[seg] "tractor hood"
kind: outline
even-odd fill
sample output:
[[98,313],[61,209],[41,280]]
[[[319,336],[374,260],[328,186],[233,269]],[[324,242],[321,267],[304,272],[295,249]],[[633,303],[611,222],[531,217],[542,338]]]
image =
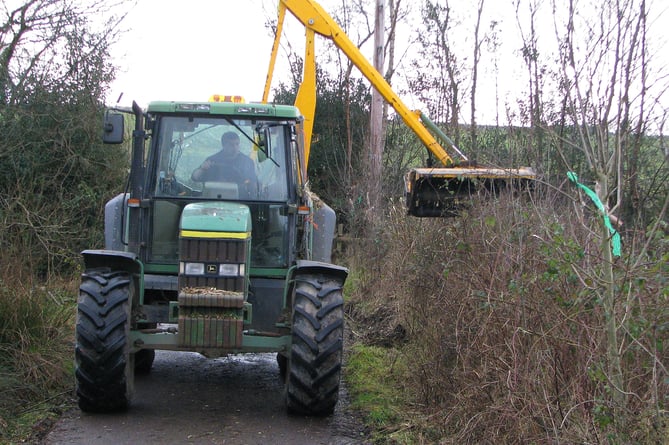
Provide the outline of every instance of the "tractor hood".
[[[180,228],[183,236],[185,232],[201,232],[210,233],[212,237],[220,237],[222,232],[226,233],[225,237],[230,237],[234,234],[238,234],[238,237],[246,237],[250,236],[251,228],[251,216],[248,206],[236,203],[222,202],[203,202],[188,204],[184,209],[181,218]],[[203,233],[199,237],[207,237]]]

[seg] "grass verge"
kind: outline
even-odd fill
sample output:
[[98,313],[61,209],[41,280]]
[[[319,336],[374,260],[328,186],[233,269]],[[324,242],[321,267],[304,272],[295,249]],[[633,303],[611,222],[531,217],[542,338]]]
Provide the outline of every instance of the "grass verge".
[[[607,285],[600,278],[605,263],[595,229],[566,203],[557,199],[533,202],[507,198],[463,212],[459,219],[412,220],[397,212],[384,225],[384,255],[373,256],[369,247],[348,259],[358,281],[352,284],[346,305],[355,342],[346,372],[354,406],[364,412],[377,444],[431,444],[494,443],[627,443],[667,444],[667,404],[669,393],[667,342],[669,232],[664,231],[649,241],[636,232],[626,233],[624,255],[615,265],[618,330],[624,386],[619,388],[612,386],[608,367],[606,317],[601,297]],[[612,397],[615,391],[622,392],[622,403]],[[650,246],[641,252],[636,246]]]
[[18,283],[0,282],[0,395],[0,443],[32,443],[47,432],[54,419],[59,415],[70,396],[73,364],[71,359],[73,323],[73,293],[67,283],[57,283],[42,287],[25,287]]

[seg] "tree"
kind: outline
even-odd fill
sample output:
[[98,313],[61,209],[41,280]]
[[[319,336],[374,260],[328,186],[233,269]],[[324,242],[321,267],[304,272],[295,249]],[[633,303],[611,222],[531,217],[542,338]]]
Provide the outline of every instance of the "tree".
[[[377,218],[380,212],[380,206],[383,148],[385,138],[384,129],[384,100],[380,93],[372,88],[372,97],[370,113],[370,123],[368,157],[366,176],[367,190],[370,197],[368,207],[368,227],[375,227]],[[375,69],[380,73],[384,72],[385,54],[384,48],[385,32],[385,9],[384,0],[376,0],[375,17],[373,63]]]
[[[527,73],[528,86],[527,90],[528,98],[524,114],[524,122],[528,124],[531,130],[531,138],[529,148],[537,151],[544,146],[544,127],[541,122],[544,115],[542,99],[542,92],[545,86],[544,75],[546,70],[541,64],[541,57],[539,45],[539,33],[537,29],[537,17],[541,8],[542,0],[530,0],[526,2],[529,12],[528,23],[524,22],[519,11],[523,2],[516,0],[515,5],[518,28],[521,34],[523,45],[521,50]],[[533,156],[537,163],[536,168],[542,170],[540,152]],[[529,30],[524,30],[525,25],[529,26]]]
[[0,27],[0,131],[4,135],[0,144],[0,212],[4,217],[0,223],[0,244],[3,248],[0,258],[0,267],[10,267],[15,274],[24,269],[41,277],[48,277],[55,273],[77,270],[79,250],[101,243],[101,218],[105,198],[122,189],[125,154],[101,146],[100,133],[105,91],[114,74],[114,67],[110,64],[109,48],[118,34],[121,17],[112,16],[96,28],[100,16],[106,16],[117,5],[101,1],[82,3],[63,0],[29,0],[10,11],[4,1],[0,9],[6,20]]
[[[619,221],[615,216],[630,202],[629,208],[634,210],[638,201],[639,156],[644,133],[649,127],[649,97],[658,92],[647,83],[650,67],[648,53],[647,26],[648,9],[644,0],[610,1],[598,3],[590,14],[583,14],[577,2],[570,0],[563,21],[556,17],[556,34],[559,40],[561,73],[560,83],[565,105],[565,114],[578,133],[574,145],[580,149],[588,164],[583,176],[592,183],[602,207],[595,210],[593,217],[582,219],[586,226],[592,225],[600,240],[599,262],[586,272],[593,280],[592,289],[602,303],[606,351],[606,373],[611,415],[621,434],[625,433],[630,396],[634,391],[625,372],[623,351],[627,350],[629,342],[638,342],[632,334],[635,318],[635,301],[630,290],[625,300],[621,289],[634,287],[627,279],[635,275],[634,267],[625,270],[613,246],[611,228],[604,224],[608,218]],[[661,211],[656,217],[659,222],[665,218],[669,199],[669,188],[667,184],[667,161],[654,165],[656,175],[664,178]],[[628,262],[633,265],[642,264],[646,253],[628,251]],[[553,2],[554,11],[563,7],[562,3]],[[663,94],[664,86],[660,86],[659,94]],[[618,224],[618,231],[624,226]],[[596,17],[589,20],[583,17]],[[655,350],[650,346],[647,351]]]
[[[372,88],[371,92],[372,96],[370,115],[370,123],[367,166],[364,172],[365,182],[364,186],[368,197],[367,204],[367,214],[365,226],[373,231],[378,228],[379,220],[385,209],[384,203],[389,194],[384,179],[384,166],[388,163],[384,151],[387,141],[388,115],[388,104],[376,89]],[[384,73],[385,79],[390,85],[394,70],[396,30],[399,20],[405,16],[406,12],[402,10],[402,0],[390,0],[386,3],[382,0],[377,0],[375,14],[373,66],[380,73]],[[389,20],[388,32],[386,34],[386,14]]]
[[[109,16],[109,11],[120,6],[121,2],[108,2],[97,0],[81,3],[75,3],[64,0],[27,0],[15,9],[8,10],[6,1],[2,3],[1,11],[6,20],[0,28],[0,102],[6,105],[24,103],[35,93],[36,84],[63,91],[85,88],[98,97],[102,96],[104,86],[112,80],[113,72],[110,68],[108,49],[119,34],[119,24],[123,17]],[[96,31],[94,17],[109,17],[106,22],[101,23],[102,29]],[[63,97],[63,103],[67,102],[68,97]]]
[[479,35],[481,20],[484,4],[484,0],[480,0],[477,11],[475,28],[474,33],[474,44],[472,70],[471,103],[471,112],[470,133],[472,154],[477,151],[476,111],[476,97],[479,63],[481,55],[481,40]]
[[419,52],[419,58],[411,62],[416,72],[415,77],[409,80],[409,89],[427,106],[427,113],[434,121],[447,123],[454,142],[459,146],[459,128],[458,121],[462,105],[464,74],[464,68],[456,53],[453,43],[450,38],[454,29],[458,24],[452,15],[453,11],[448,1],[442,3],[426,0],[421,9],[423,24],[422,32],[418,34]]

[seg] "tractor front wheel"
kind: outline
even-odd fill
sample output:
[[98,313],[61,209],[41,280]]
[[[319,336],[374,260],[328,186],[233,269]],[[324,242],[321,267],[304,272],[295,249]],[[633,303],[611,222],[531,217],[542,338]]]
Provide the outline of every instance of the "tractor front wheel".
[[323,274],[301,274],[296,277],[295,283],[292,332],[292,344],[289,356],[285,390],[286,394],[286,405],[289,412],[306,415],[327,415],[333,412],[338,399],[342,363],[344,322],[343,315],[343,295],[341,281]]
[[80,409],[87,412],[110,412],[125,409],[128,405],[132,394],[134,363],[134,356],[129,353],[128,337],[130,326],[130,313],[132,282],[130,274],[126,272],[103,270],[91,270],[82,274],[78,303],[76,330],[75,365],[76,391]]

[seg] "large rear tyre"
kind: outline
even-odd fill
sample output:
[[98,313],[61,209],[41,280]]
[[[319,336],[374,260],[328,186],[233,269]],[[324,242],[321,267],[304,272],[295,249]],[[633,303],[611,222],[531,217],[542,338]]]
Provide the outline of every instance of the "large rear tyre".
[[111,412],[126,409],[131,398],[133,386],[134,357],[130,355],[128,340],[130,325],[130,314],[132,283],[130,274],[126,272],[112,272],[108,270],[92,270],[82,274],[78,303],[76,330],[75,364],[76,392],[80,409],[87,412]]
[[319,274],[303,274],[296,277],[294,300],[292,332],[292,344],[289,356],[285,388],[286,396],[286,405],[290,413],[319,416],[328,415],[333,412],[338,399],[342,363],[344,322],[343,315],[343,294],[340,280]]

